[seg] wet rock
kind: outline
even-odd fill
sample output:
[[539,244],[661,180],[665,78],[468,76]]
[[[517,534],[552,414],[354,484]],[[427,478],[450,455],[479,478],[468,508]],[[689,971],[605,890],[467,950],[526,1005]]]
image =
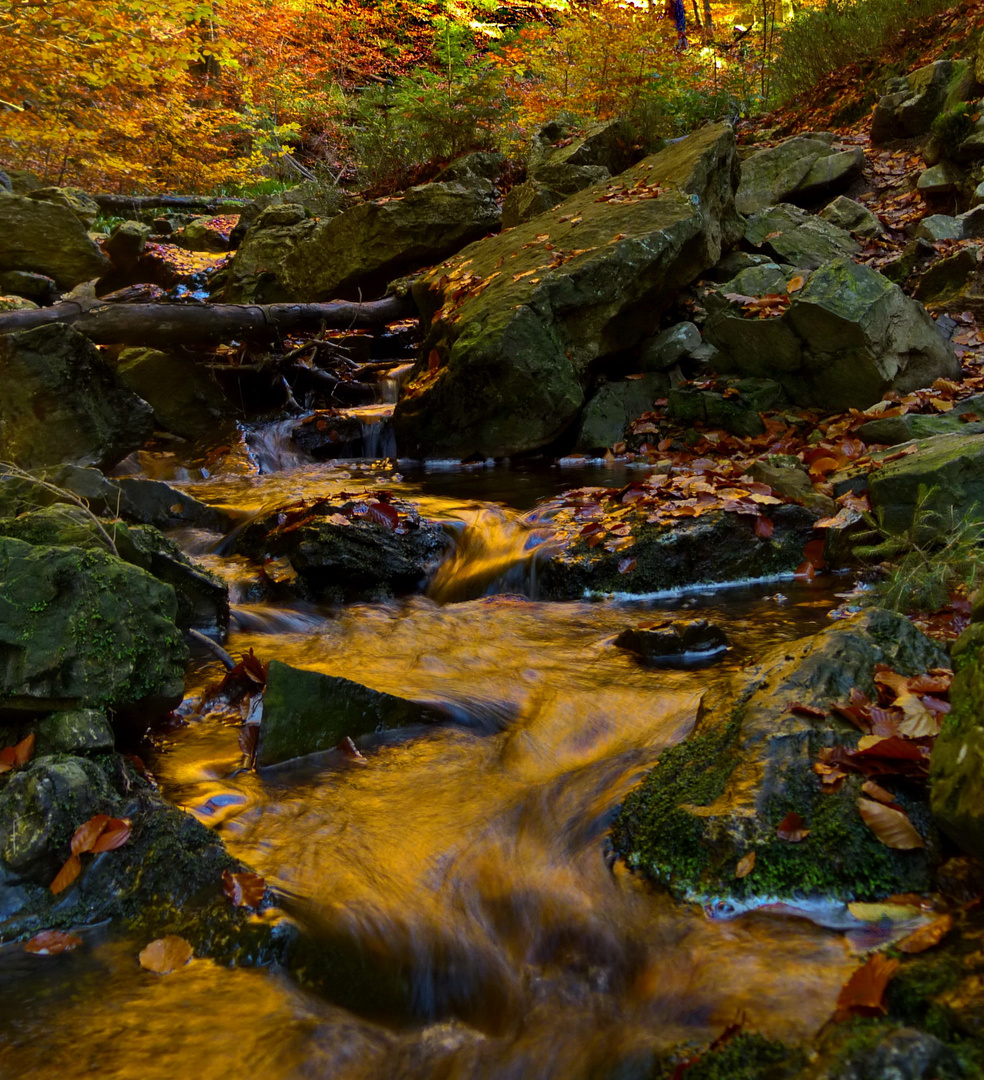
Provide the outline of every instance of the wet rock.
[[172,236],[170,241],[189,251],[218,253],[228,251],[230,247],[229,233],[224,220],[208,216],[196,218]]
[[653,408],[656,398],[665,396],[670,386],[669,378],[661,373],[649,373],[640,379],[603,383],[585,405],[575,446],[576,450],[603,450],[611,447],[624,438],[626,426],[633,420]]
[[[305,222],[287,227],[292,231],[274,236],[268,229],[262,237],[265,263],[256,270],[272,274],[274,281],[264,286],[263,295],[270,300],[317,301],[330,300],[361,288],[364,299],[382,292],[386,282],[405,272],[434,263],[499,226],[500,216],[492,184],[475,182],[467,185],[451,183],[422,185],[410,189],[399,197],[361,203],[311,227]],[[238,303],[256,291],[248,283],[241,251],[232,261],[225,299]],[[258,251],[249,251],[250,264],[256,266]]]
[[[692,733],[678,746],[664,753],[640,789],[628,797],[614,831],[615,847],[633,868],[679,895],[704,898],[735,897],[739,900],[765,896],[821,896],[844,899],[872,899],[927,888],[934,841],[927,808],[902,790],[897,798],[930,847],[906,851],[892,850],[878,841],[861,819],[857,805],[862,777],[849,777],[837,792],[823,792],[812,769],[819,747],[856,744],[861,733],[832,714],[816,719],[788,710],[794,702],[827,712],[833,702],[845,700],[853,686],[872,694],[874,666],[881,662],[906,675],[944,664],[945,652],[900,615],[876,609],[840,622],[813,636],[780,646],[735,676],[731,685],[705,696],[704,709]],[[801,815],[811,833],[795,844],[778,838],[777,827],[789,811]],[[735,877],[738,860],[754,851],[754,868],[746,877]]]
[[941,60],[925,66],[902,78],[890,80],[888,92],[879,99],[872,117],[871,138],[876,146],[892,141],[927,134],[937,116],[952,104],[967,99],[972,82],[972,74],[966,61]]
[[223,533],[228,525],[228,518],[220,511],[202,502],[187,492],[180,491],[161,481],[130,477],[122,477],[110,483],[120,492],[122,497],[119,504],[105,502],[105,510],[112,510],[118,505],[122,516],[130,521],[154,526],[159,529],[169,529],[188,525]]
[[151,234],[151,226],[137,221],[124,221],[115,225],[105,246],[105,250],[116,269],[128,274],[134,270]]
[[57,287],[53,279],[45,275],[24,271],[8,271],[0,275],[0,293],[7,294],[12,294],[32,300],[42,306],[50,304],[54,301],[57,295]]
[[700,423],[710,428],[721,429],[740,437],[753,437],[764,433],[765,427],[760,414],[785,402],[783,387],[776,381],[764,379],[721,379],[718,389],[706,390],[685,386],[672,387],[668,393],[667,415],[686,423]]
[[23,270],[43,274],[54,279],[61,290],[68,290],[81,283],[102,276],[109,268],[109,261],[87,234],[86,228],[72,210],[66,207],[20,195],[0,194],[0,271]]
[[958,1076],[963,1075],[963,1070],[954,1051],[938,1038],[926,1032],[908,1028],[902,1028],[885,1036],[874,1046],[857,1052],[835,1072],[832,1080],[934,1080],[941,1075]]
[[716,359],[718,370],[753,377],[771,377],[779,381],[792,403],[829,412],[870,408],[890,389],[903,393],[932,384],[938,377],[958,378],[959,364],[950,345],[943,340],[925,309],[881,275],[844,257],[823,264],[793,296],[783,315],[767,319],[749,318],[737,302],[707,322],[704,338],[721,352]]
[[877,215],[861,204],[844,196],[839,196],[821,210],[819,216],[833,225],[843,230],[865,238],[873,238],[884,234],[885,229]]
[[330,599],[378,594],[380,590],[401,593],[418,591],[452,544],[450,536],[438,523],[421,521],[414,506],[398,500],[383,505],[369,500],[344,502],[325,499],[282,507],[255,520],[230,538],[235,552],[257,560],[286,558],[304,585],[314,595]]
[[839,153],[832,148],[828,141],[808,136],[799,136],[753,154],[742,162],[742,179],[736,198],[738,212],[749,215],[780,202],[809,202],[836,194],[845,189],[861,174],[864,158],[860,147]]
[[334,747],[346,737],[355,738],[378,731],[444,719],[432,709],[415,701],[379,691],[344,678],[296,668],[275,660],[270,662],[264,695],[256,762],[260,767]]
[[812,480],[805,465],[796,459],[786,460],[772,458],[757,461],[749,468],[748,473],[755,481],[767,484],[776,494],[795,501],[821,516],[833,516],[839,508],[833,499],[815,490]]
[[779,262],[802,269],[814,269],[835,258],[859,254],[860,247],[850,234],[827,221],[790,204],[780,204],[759,211],[749,217],[744,234],[746,243],[770,255]]
[[147,721],[173,707],[182,697],[185,648],[174,622],[177,606],[173,590],[142,570],[104,552],[71,547],[43,547],[6,537],[0,539],[0,712],[38,712],[86,706],[103,707],[127,713],[140,712]]
[[152,413],[149,405],[125,387],[88,338],[66,325],[51,325],[0,337],[0,373],[6,390],[0,400],[0,456],[25,468],[41,467],[66,462],[108,468],[142,445],[152,435]]
[[640,348],[640,366],[643,371],[666,371],[676,366],[683,358],[692,356],[695,350],[699,348],[702,341],[700,331],[693,323],[684,321],[666,329],[654,337],[644,340]]
[[84,190],[72,187],[53,187],[34,188],[27,194],[30,199],[68,208],[75,215],[87,230],[92,228],[99,213],[99,205]]
[[[669,526],[641,522],[632,526],[633,545],[624,551],[611,552],[580,539],[545,562],[539,570],[539,587],[544,597],[555,599],[579,599],[586,595],[614,593],[647,594],[697,585],[759,578],[792,572],[803,560],[803,546],[812,536],[813,515],[799,505],[770,507],[774,530],[770,539],[756,537],[753,517],[714,510],[696,518],[684,518]],[[634,562],[630,569],[624,569],[627,562]]]
[[718,653],[729,647],[728,638],[721,628],[702,619],[685,620],[666,620],[646,626],[626,629],[617,635],[613,643],[649,661],[683,657],[696,654],[703,655]]
[[115,739],[112,727],[105,713],[96,709],[77,709],[51,713],[36,724],[36,756],[55,754],[86,754],[112,751],[115,747]]
[[117,357],[117,372],[122,383],[150,405],[154,412],[154,420],[162,429],[192,440],[214,432],[218,421],[227,418],[232,408],[228,400],[215,383],[191,360],[175,352],[170,353],[150,348],[126,348]]
[[[737,165],[731,128],[714,124],[644,161],[605,189],[591,188],[568,199],[548,216],[473,245],[414,285],[414,296],[430,329],[420,363],[395,412],[395,430],[401,455],[419,457],[501,456],[543,447],[562,433],[578,415],[597,358],[632,347],[653,331],[670,290],[684,285],[718,260],[722,247],[738,234],[732,199]],[[439,358],[436,370],[430,370],[433,353]]]

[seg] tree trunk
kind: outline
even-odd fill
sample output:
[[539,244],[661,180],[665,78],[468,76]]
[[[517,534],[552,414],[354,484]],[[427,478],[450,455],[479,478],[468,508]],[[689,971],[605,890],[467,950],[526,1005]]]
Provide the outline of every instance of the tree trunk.
[[0,313],[0,336],[54,323],[69,324],[97,344],[148,345],[212,345],[231,340],[275,341],[287,335],[316,332],[323,326],[335,329],[377,327],[417,315],[411,298],[388,297],[381,300],[363,303],[347,302],[296,304],[243,305],[162,303],[111,303],[66,301],[47,308]]
[[128,196],[109,194],[96,194],[92,197],[102,210],[134,213],[149,209],[160,208],[212,211],[224,210],[237,213],[247,201],[243,199],[196,196],[157,195],[141,196]]

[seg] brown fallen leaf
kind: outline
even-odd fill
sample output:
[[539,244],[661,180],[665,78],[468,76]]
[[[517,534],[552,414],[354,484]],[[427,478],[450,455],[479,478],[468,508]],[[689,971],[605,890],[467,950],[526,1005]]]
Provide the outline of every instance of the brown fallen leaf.
[[861,967],[854,972],[839,994],[834,1019],[839,1022],[848,1019],[853,1015],[884,1015],[886,1010],[883,1000],[885,988],[898,969],[900,961],[876,953]]
[[914,931],[898,943],[897,947],[904,953],[920,953],[933,947],[941,941],[952,929],[954,921],[952,915],[944,914],[930,923]]
[[862,792],[876,801],[889,806],[896,806],[895,796],[890,792],[873,781],[869,780],[862,785]]
[[789,842],[800,842],[808,837],[810,832],[801,816],[794,812],[789,812],[778,826],[777,831],[778,837]]
[[756,536],[763,539],[767,539],[772,536],[774,528],[774,523],[769,517],[760,516],[756,518],[754,530]]
[[78,947],[82,944],[82,937],[66,932],[57,930],[40,931],[24,944],[23,948],[25,952],[36,955],[52,956],[71,951]]
[[237,907],[247,907],[256,908],[261,902],[266,890],[266,881],[260,876],[249,872],[235,873],[225,870],[222,875],[223,891],[227,898]]
[[887,846],[896,850],[911,850],[925,847],[924,841],[903,811],[861,797],[858,801],[859,811],[864,821],[879,840]]
[[168,935],[150,943],[139,953],[138,960],[142,967],[157,974],[166,975],[187,964],[193,957],[193,947],[184,939],[175,935]]
[[94,854],[115,850],[124,845],[132,833],[132,826],[129,819],[111,818],[106,824],[103,830],[92,845],[89,850]]
[[818,707],[805,704],[796,701],[787,704],[787,710],[799,715],[815,719],[825,719],[827,715],[826,711]]
[[81,871],[81,862],[77,854],[71,854],[49,887],[52,894],[57,895],[63,891],[77,879]]
[[97,814],[76,829],[71,841],[71,853],[76,856],[92,850],[92,845],[101,834],[110,819],[109,815],[103,814]]
[[752,851],[743,856],[737,864],[734,877],[741,879],[749,875],[754,868],[756,860],[756,852]]

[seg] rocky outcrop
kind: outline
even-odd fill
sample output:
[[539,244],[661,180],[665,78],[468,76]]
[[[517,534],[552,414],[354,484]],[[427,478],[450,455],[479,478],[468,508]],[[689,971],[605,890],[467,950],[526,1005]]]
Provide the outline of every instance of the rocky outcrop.
[[[247,240],[231,264],[224,297],[233,303],[261,297],[265,300],[322,301],[359,293],[366,299],[382,293],[388,281],[400,274],[436,262],[499,226],[500,217],[492,184],[477,181],[469,184],[451,183],[422,185],[410,189],[401,196],[361,203],[325,221],[297,220],[279,226],[276,235],[265,226],[276,209],[282,215],[291,211],[290,205],[265,211],[252,228],[265,231],[254,246]],[[260,287],[250,281],[246,266],[255,266],[254,275],[269,274]],[[262,240],[262,263],[258,246]]]
[[651,409],[656,398],[665,396],[670,387],[669,377],[661,373],[651,372],[639,379],[607,382],[598,387],[586,404],[580,419],[579,429],[575,445],[576,450],[605,450],[623,439],[626,427],[634,419]]
[[859,254],[861,248],[848,233],[820,217],[816,217],[791,204],[779,204],[751,214],[745,227],[744,238],[747,245],[771,257],[777,262],[801,269],[814,269],[834,258]]
[[65,207],[73,212],[87,230],[92,229],[99,213],[98,203],[87,193],[81,189],[73,187],[63,187],[53,186],[33,189],[28,194],[29,198],[42,202]]
[[936,117],[947,108],[967,98],[973,86],[973,71],[966,61],[940,60],[925,66],[902,78],[891,80],[887,93],[880,98],[872,116],[871,137],[876,146],[890,141],[928,134]]
[[512,189],[505,197],[502,208],[502,224],[505,229],[515,227],[551,209],[579,191],[608,179],[611,175],[607,169],[601,166],[562,164],[547,164],[532,172],[528,180]]
[[19,195],[0,193],[0,271],[23,270],[44,274],[54,279],[61,290],[68,290],[83,282],[102,276],[109,268],[109,261],[87,234],[85,226],[74,211],[66,206]]
[[747,216],[778,203],[788,202],[809,204],[840,193],[861,176],[864,160],[860,146],[838,152],[832,147],[833,137],[820,132],[816,135],[805,135],[786,140],[775,147],[761,150],[744,159],[741,172],[741,183],[736,196],[736,208]]
[[151,406],[126,388],[89,339],[65,324],[54,324],[0,337],[0,375],[5,389],[0,399],[0,457],[27,468],[70,463],[108,468],[145,443],[153,431]]
[[572,197],[545,216],[500,236],[479,242],[429,273],[414,286],[414,296],[430,328],[415,376],[397,407],[394,423],[401,456],[464,457],[474,454],[501,456],[534,449],[550,443],[575,420],[600,358],[636,344],[653,331],[671,290],[688,283],[713,264],[739,231],[732,199],[738,172],[732,132],[725,125],[712,125],[642,162],[603,188],[593,187]]
[[[834,625],[814,636],[779,646],[737,677],[724,692],[704,698],[704,712],[686,741],[661,755],[659,764],[626,802],[613,832],[616,849],[638,872],[684,896],[701,899],[816,896],[864,900],[927,888],[933,836],[925,806],[901,789],[896,797],[930,847],[895,851],[880,842],[862,820],[857,807],[862,777],[848,777],[838,791],[823,792],[813,766],[820,747],[856,745],[861,733],[829,712],[831,703],[846,700],[853,687],[872,694],[874,665],[882,663],[903,674],[915,674],[945,663],[945,653],[901,616],[876,610]],[[778,826],[791,811],[799,816],[810,833],[798,843],[777,836]],[[754,866],[746,876],[735,875],[739,860],[754,853]],[[824,714],[823,718],[808,715],[810,708]],[[793,702],[807,708],[790,711]]]
[[[720,351],[714,362],[718,370],[779,381],[792,403],[831,412],[869,408],[891,389],[903,393],[930,385],[937,377],[958,378],[959,364],[949,344],[943,340],[925,309],[882,275],[843,257],[826,263],[810,275],[805,286],[789,295],[789,306],[769,319],[745,312],[739,299],[707,321],[704,337]],[[767,268],[755,268],[717,290],[722,296],[737,295],[748,274],[762,274]],[[766,292],[778,294],[783,304],[782,269],[776,266]]]

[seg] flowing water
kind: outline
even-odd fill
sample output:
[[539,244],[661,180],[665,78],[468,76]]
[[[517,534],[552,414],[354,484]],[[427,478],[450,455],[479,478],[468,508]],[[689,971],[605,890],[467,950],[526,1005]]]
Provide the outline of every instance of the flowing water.
[[[721,923],[648,887],[613,859],[606,836],[618,804],[661,753],[691,730],[702,693],[772,645],[824,627],[835,601],[832,586],[784,582],[652,600],[555,603],[536,600],[536,557],[550,546],[551,499],[565,487],[620,481],[613,469],[434,469],[415,473],[382,461],[314,465],[284,448],[282,427],[251,437],[259,472],[230,467],[206,476],[175,461],[145,461],[146,471],[183,480],[186,489],[242,520],[284,501],[380,487],[418,500],[422,514],[447,522],[458,543],[423,597],[337,608],[275,606],[252,599],[256,567],[222,553],[221,536],[186,529],[177,539],[230,582],[234,606],[230,652],[246,650],[439,704],[451,722],[360,739],[361,758],[333,750],[256,773],[243,770],[237,729],[226,714],[196,711],[205,687],[221,673],[217,663],[201,658],[190,669],[183,725],[156,740],[149,764],[167,796],[220,833],[230,849],[266,878],[304,934],[312,971],[235,970],[200,959],[164,979],[139,969],[134,958],[143,944],[98,928],[84,932],[87,947],[57,958],[28,957],[17,945],[0,947],[0,1077],[215,1078],[248,1074],[265,1078],[331,1077],[338,1080],[542,1078],[546,1080],[646,1077],[653,1053],[679,1042],[709,1040],[736,1019],[772,1037],[804,1041],[830,1016],[841,983],[857,963],[842,935],[804,921],[756,915]],[[676,669],[646,668],[611,642],[620,629],[671,612],[698,613],[725,626],[734,647],[716,662]],[[336,979],[313,976],[324,955],[347,958]]]

